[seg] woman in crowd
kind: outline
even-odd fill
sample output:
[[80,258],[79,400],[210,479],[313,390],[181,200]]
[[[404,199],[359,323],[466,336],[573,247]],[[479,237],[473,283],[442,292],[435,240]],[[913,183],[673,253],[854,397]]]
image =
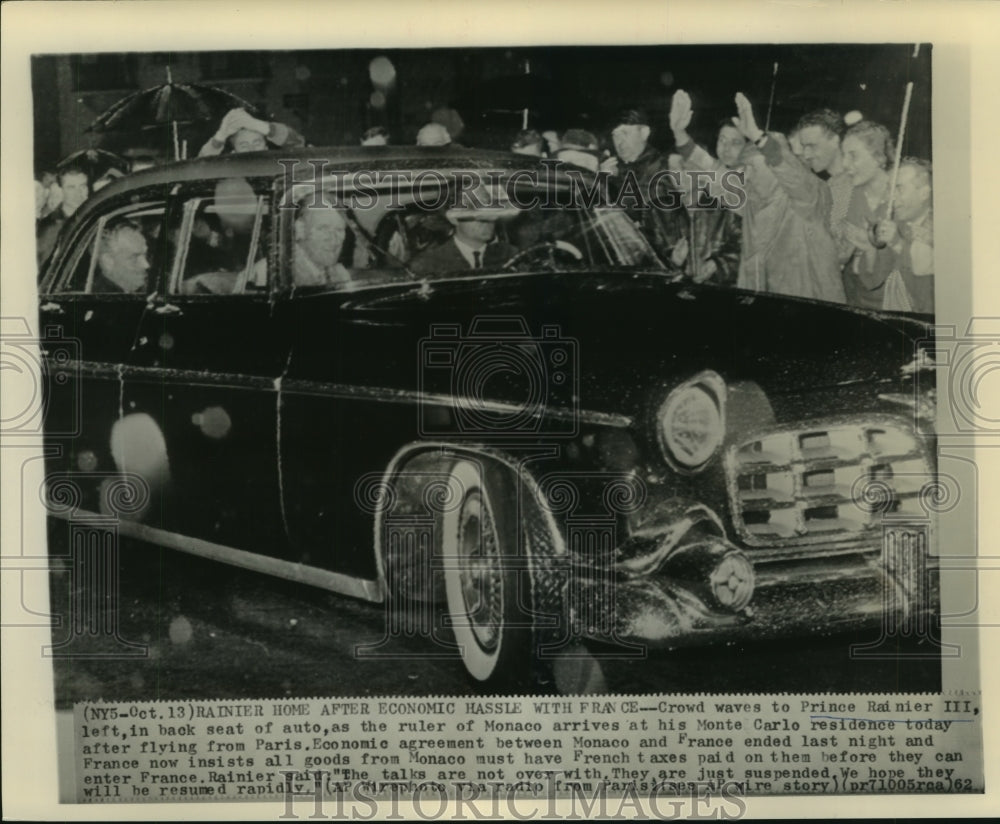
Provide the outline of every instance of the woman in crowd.
[[849,305],[881,310],[884,301],[885,275],[877,264],[877,249],[872,241],[870,228],[887,217],[886,211],[889,197],[890,177],[888,169],[893,152],[893,144],[888,130],[881,125],[864,119],[847,129],[842,142],[843,165],[853,185],[843,229],[843,236],[853,249],[843,272],[843,283]]
[[261,120],[252,116],[243,109],[237,108],[227,113],[221,122],[216,134],[201,147],[198,157],[221,155],[228,145],[233,153],[239,153],[266,150],[270,148],[297,148],[305,145],[305,141],[301,134],[285,124]]

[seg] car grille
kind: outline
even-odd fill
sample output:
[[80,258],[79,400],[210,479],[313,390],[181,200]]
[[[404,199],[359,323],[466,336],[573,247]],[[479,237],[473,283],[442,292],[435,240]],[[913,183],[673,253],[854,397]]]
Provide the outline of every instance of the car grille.
[[884,516],[927,518],[920,498],[933,478],[923,444],[905,420],[866,417],[862,420],[823,421],[791,429],[771,430],[730,446],[726,456],[730,498],[736,531],[749,546],[781,546],[824,542],[850,545],[877,540]]

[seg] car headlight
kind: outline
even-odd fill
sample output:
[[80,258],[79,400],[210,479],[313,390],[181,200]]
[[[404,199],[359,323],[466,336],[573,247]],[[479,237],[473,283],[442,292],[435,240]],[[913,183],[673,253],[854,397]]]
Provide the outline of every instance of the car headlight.
[[674,468],[694,473],[704,468],[722,444],[725,432],[724,405],[725,383],[715,372],[704,372],[672,390],[659,407],[656,419],[658,441],[666,459]]

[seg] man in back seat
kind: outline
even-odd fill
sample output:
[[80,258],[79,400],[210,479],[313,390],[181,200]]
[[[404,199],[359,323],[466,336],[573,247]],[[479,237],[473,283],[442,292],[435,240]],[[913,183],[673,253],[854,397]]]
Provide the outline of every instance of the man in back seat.
[[[300,206],[294,225],[294,238],[292,268],[293,286],[345,286],[351,283],[351,273],[339,261],[348,229],[347,221],[340,209],[324,199],[316,201],[308,200]],[[267,286],[267,259],[262,259],[254,265],[252,285],[256,287]]]

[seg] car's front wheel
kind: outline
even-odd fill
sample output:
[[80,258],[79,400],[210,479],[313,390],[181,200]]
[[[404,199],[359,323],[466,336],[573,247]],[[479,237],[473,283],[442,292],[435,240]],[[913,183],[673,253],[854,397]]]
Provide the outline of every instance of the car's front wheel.
[[530,573],[525,562],[528,547],[519,544],[517,501],[513,485],[503,469],[487,466],[471,460],[458,460],[450,471],[450,483],[460,497],[460,505],[450,508],[442,516],[442,556],[448,613],[465,667],[474,678],[491,688],[529,688],[533,669]]

